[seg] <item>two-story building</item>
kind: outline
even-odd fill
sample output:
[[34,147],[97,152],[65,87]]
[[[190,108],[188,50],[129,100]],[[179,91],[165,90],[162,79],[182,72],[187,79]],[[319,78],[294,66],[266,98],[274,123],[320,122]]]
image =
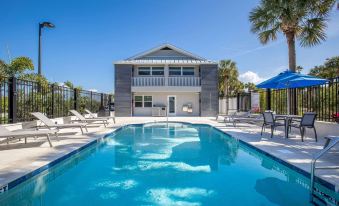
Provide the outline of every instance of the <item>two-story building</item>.
[[169,44],[165,44],[124,60],[115,63],[115,95],[114,99],[115,103],[115,114],[117,117],[122,116],[152,116],[165,115],[163,111],[167,111],[169,116],[216,116],[218,109],[218,88],[217,63],[203,58]]

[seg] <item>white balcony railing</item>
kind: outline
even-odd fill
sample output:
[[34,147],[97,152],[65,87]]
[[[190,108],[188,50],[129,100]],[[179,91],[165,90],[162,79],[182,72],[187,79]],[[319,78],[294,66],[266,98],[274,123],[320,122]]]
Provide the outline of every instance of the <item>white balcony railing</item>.
[[151,86],[176,86],[193,87],[200,86],[200,77],[167,77],[169,78],[163,77],[133,77],[132,80],[132,86],[138,87]]
[[165,84],[165,77],[133,77],[132,80],[132,86],[164,86]]
[[168,77],[168,86],[200,86],[200,77]]

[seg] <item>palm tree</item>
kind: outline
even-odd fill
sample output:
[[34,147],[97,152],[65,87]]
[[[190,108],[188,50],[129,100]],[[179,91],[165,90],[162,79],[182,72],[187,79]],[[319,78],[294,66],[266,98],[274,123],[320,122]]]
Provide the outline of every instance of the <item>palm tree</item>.
[[303,47],[316,45],[326,39],[325,30],[327,26],[327,18],[331,9],[335,3],[335,0],[261,0],[261,4],[251,11],[249,19],[252,24],[251,31],[258,34],[261,43],[264,44],[277,39],[278,32],[282,32],[287,39],[289,62],[289,69],[292,71],[296,71],[296,63],[295,40],[297,39]]
[[31,59],[27,57],[18,57],[7,63],[1,59],[0,62],[0,74],[3,79],[5,76],[10,77],[18,76],[23,75],[26,70],[34,70],[34,66]]
[[219,63],[219,76],[218,74],[219,80],[219,93],[224,95],[225,96],[233,95],[239,92],[242,88],[241,82],[238,79],[239,74],[237,68],[236,63],[231,60],[221,60]]

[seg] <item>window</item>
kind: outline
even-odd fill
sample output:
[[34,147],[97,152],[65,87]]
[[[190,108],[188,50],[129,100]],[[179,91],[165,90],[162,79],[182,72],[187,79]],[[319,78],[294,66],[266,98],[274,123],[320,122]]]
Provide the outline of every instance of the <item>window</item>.
[[143,102],[143,96],[135,96],[135,107],[142,107],[143,105],[142,100]]
[[183,67],[182,70],[183,68],[182,73],[182,75],[189,76],[193,76],[194,74],[194,67]]
[[138,70],[138,74],[141,75],[150,75],[151,73],[151,68],[149,67],[139,67]]
[[135,96],[134,100],[135,107],[152,107],[153,103],[152,102],[152,96]]
[[164,75],[164,67],[152,67],[152,75]]
[[144,107],[152,107],[152,96],[144,96]]
[[178,76],[176,75],[180,76],[181,74],[181,67],[169,67],[169,75],[172,76]]

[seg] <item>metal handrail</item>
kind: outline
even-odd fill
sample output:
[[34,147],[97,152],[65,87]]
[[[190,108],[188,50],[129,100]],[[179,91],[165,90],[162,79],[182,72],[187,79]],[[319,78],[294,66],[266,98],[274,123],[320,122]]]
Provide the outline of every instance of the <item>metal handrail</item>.
[[315,167],[316,161],[321,157],[333,147],[337,144],[339,143],[339,137],[331,136],[327,136],[329,137],[325,137],[326,141],[323,150],[322,150],[314,156],[311,162],[311,176],[310,195],[310,199],[312,203],[313,201],[314,187],[315,181],[314,183],[315,173],[315,169],[339,169],[339,166],[329,166]]

